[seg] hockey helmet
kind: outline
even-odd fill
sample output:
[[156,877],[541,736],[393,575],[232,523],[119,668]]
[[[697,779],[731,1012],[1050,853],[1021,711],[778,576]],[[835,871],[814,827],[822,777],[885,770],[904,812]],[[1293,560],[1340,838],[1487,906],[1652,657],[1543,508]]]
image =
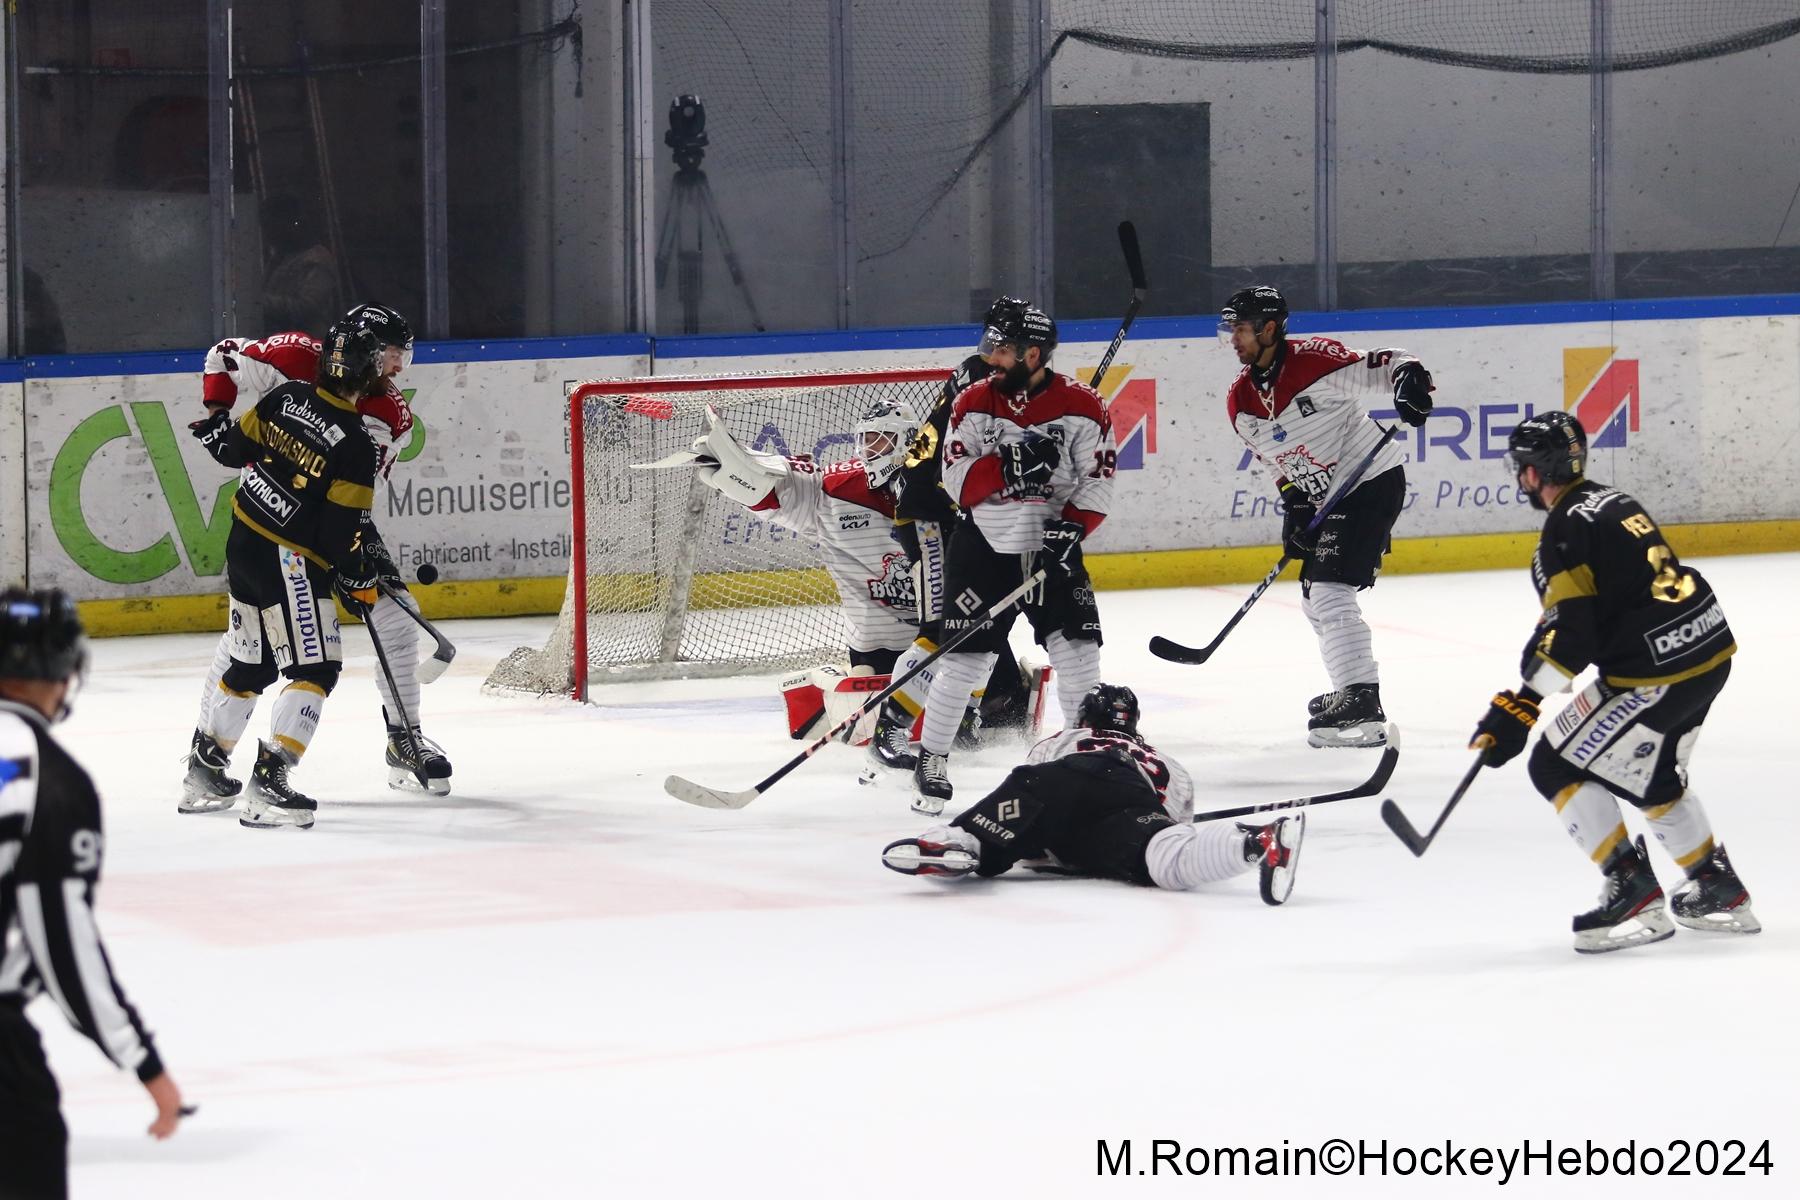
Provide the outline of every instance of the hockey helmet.
[[1000,345],[1015,338],[1019,334],[1024,315],[1030,306],[1027,301],[1014,297],[1003,295],[991,302],[983,319],[983,332],[978,352],[985,360]]
[[68,595],[57,589],[31,591],[15,586],[0,593],[0,679],[59,682],[72,680],[70,695],[65,697],[57,719],[67,715],[74,689],[86,671],[88,660],[87,641],[77,608]]
[[383,343],[375,332],[346,315],[333,324],[327,332],[320,359],[318,382],[343,395],[368,394],[380,380],[379,358]]
[[1117,732],[1133,738],[1138,737],[1139,703],[1133,691],[1127,686],[1101,683],[1095,685],[1082,699],[1078,712],[1077,724],[1090,730]]
[[1048,362],[1052,353],[1058,344],[1058,331],[1055,321],[1042,310],[1030,305],[1023,305],[1019,308],[1001,314],[1001,321],[989,326],[983,338],[982,351],[985,357],[1000,346],[1010,344],[1015,346],[1021,357],[1028,347],[1037,346],[1041,351],[1040,367]]
[[1272,321],[1277,324],[1276,337],[1285,337],[1289,309],[1286,301],[1279,289],[1268,285],[1257,285],[1234,292],[1222,309],[1217,333],[1222,343],[1230,346],[1235,325],[1240,322],[1250,322],[1253,329],[1259,333],[1265,323]]
[[1587,435],[1578,420],[1568,412],[1557,410],[1536,413],[1520,422],[1509,435],[1507,461],[1512,476],[1517,479],[1526,466],[1535,467],[1545,484],[1566,485],[1584,478],[1587,450]]
[[385,305],[366,303],[355,306],[344,315],[339,324],[350,324],[373,331],[381,347],[395,347],[400,351],[402,369],[410,367],[413,358],[414,336],[409,324],[399,312]]
[[874,403],[856,427],[858,451],[871,489],[876,491],[888,484],[903,466],[907,455],[920,430],[920,420],[914,409],[904,401],[894,398],[883,398]]

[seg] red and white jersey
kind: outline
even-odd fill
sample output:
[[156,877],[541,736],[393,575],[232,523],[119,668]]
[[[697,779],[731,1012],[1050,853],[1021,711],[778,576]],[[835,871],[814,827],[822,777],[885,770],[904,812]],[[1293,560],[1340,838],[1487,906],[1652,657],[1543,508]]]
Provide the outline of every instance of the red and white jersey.
[[[992,378],[972,384],[956,400],[943,450],[943,485],[975,522],[988,542],[996,551],[1023,553],[1039,550],[1046,523],[1063,518],[1081,521],[1090,535],[1110,510],[1117,453],[1113,433],[1103,399],[1097,391],[1065,376],[1049,372],[1039,389],[1022,396],[1009,396],[996,387]],[[1048,484],[1020,496],[1007,493],[996,450],[1001,445],[1023,441],[1029,429],[1053,438],[1061,448],[1061,458]]]
[[[203,369],[203,403],[230,409],[241,393],[248,393],[252,405],[280,384],[295,380],[310,381],[316,378],[321,344],[303,332],[282,332],[261,339],[227,338],[214,345],[207,353]],[[378,453],[377,477],[385,481],[398,454],[407,444],[414,422],[408,401],[392,378],[384,381],[382,390],[358,400],[357,409]]]
[[916,638],[917,613],[911,564],[899,540],[894,520],[896,499],[891,488],[870,490],[862,461],[854,458],[821,470],[809,458],[788,459],[789,473],[753,511],[820,543],[823,564],[839,591],[852,650],[903,649]]
[[[1325,336],[1286,340],[1285,354],[1269,388],[1259,387],[1246,366],[1228,390],[1228,414],[1235,430],[1266,465],[1302,490],[1315,505],[1328,495],[1337,465],[1358,463],[1381,439],[1383,430],[1368,414],[1371,400],[1392,402],[1394,369],[1417,358],[1400,349],[1357,351]],[[1366,470],[1358,486],[1405,461],[1397,441],[1390,441]]]
[[1162,754],[1147,742],[1116,732],[1076,727],[1064,730],[1037,743],[1028,754],[1027,763],[1038,764],[1077,754],[1109,753],[1131,762],[1162,799],[1165,810],[1178,821],[1189,821],[1193,814],[1194,788],[1191,776],[1177,760]]

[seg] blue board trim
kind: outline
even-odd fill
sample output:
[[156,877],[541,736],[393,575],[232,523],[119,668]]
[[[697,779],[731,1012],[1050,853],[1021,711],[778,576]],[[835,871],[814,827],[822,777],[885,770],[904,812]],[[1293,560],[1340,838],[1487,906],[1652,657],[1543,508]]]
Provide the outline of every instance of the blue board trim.
[[[694,358],[780,356],[867,351],[973,349],[979,332],[976,325],[936,325],[894,328],[749,334],[654,337],[632,334],[555,338],[448,341],[418,344],[414,359],[421,364],[596,357]],[[1800,314],[1800,292],[1764,295],[1504,305],[1458,308],[1371,309],[1325,313],[1295,312],[1289,326],[1294,333],[1316,333],[1653,320],[1682,320]],[[34,357],[21,360],[0,360],[0,382],[18,382],[23,379],[197,373],[202,369],[204,351],[183,351]],[[1216,316],[1141,317],[1133,327],[1137,338],[1210,339],[1216,334]],[[1116,320],[1098,319],[1061,322],[1061,339],[1066,343],[1107,343],[1116,331]]]

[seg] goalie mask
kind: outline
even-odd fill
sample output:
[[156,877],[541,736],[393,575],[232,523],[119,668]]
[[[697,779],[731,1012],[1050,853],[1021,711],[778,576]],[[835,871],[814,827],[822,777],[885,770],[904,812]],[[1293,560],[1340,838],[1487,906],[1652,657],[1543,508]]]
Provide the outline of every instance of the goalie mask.
[[884,399],[876,402],[856,427],[858,452],[871,490],[879,490],[891,482],[904,464],[907,453],[919,433],[920,421],[913,409],[902,400]]

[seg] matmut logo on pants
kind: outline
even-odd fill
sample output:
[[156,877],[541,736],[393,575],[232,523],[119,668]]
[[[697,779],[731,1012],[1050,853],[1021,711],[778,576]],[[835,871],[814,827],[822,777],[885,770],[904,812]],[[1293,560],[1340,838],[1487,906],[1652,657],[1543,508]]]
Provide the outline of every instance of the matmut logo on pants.
[[1637,433],[1640,423],[1640,383],[1639,360],[1614,358],[1617,346],[1568,348],[1564,349],[1564,410],[1572,412],[1589,436],[1590,450],[1626,447],[1628,433]]
[[[1128,379],[1134,368],[1128,364],[1114,364],[1108,369],[1097,390],[1106,398],[1117,450],[1116,469],[1121,470],[1136,470],[1145,468],[1147,456],[1156,453],[1156,385],[1153,378]],[[1084,383],[1092,377],[1092,367],[1078,367],[1073,375]]]

